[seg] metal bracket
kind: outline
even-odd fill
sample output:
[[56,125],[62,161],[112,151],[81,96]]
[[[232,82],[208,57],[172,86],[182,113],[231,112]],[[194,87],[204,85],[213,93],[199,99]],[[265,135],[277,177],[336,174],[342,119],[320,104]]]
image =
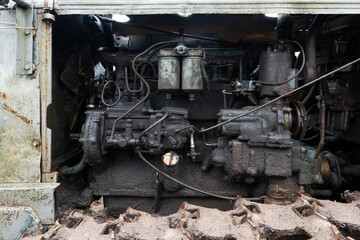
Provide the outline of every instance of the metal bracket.
[[33,5],[31,1],[27,0],[14,0],[17,4],[16,13],[17,43],[17,47],[16,64],[17,62],[16,71],[17,74],[22,75],[32,74],[34,69],[33,60],[33,39],[34,33],[33,22],[34,16],[33,9]]

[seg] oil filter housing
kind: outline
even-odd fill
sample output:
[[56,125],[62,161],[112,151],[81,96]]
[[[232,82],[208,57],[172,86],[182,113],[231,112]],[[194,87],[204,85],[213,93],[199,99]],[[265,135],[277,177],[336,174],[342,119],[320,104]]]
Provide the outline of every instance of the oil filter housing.
[[[195,93],[203,90],[203,83],[201,67],[202,62],[204,53],[202,49],[189,49],[184,46],[180,46],[184,50],[180,52],[178,48],[172,49],[161,49],[158,58],[158,90],[166,92],[167,99],[171,99],[171,93],[180,90],[180,78],[181,80],[181,89],[185,92],[189,94],[189,100],[194,102],[195,98]],[[180,68],[182,69],[180,74]]]
[[195,92],[198,92],[203,90],[203,84],[201,68],[201,63],[203,59],[203,50],[199,49],[191,49],[193,50],[189,50],[188,56],[183,58],[182,63],[182,85],[181,87],[183,91],[189,93],[189,98],[190,102],[195,100]]
[[158,90],[166,92],[166,98],[169,99],[171,98],[171,92],[173,92],[180,89],[180,61],[178,57],[174,56],[174,55],[171,49],[161,49],[158,58]]

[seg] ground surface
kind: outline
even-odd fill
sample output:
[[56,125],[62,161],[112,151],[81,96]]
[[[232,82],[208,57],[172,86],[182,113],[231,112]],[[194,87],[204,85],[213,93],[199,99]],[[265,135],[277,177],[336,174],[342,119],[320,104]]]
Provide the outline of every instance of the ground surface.
[[[280,239],[360,239],[360,207],[358,203],[341,203],[324,200],[315,200],[305,197],[289,205],[257,204],[240,199],[235,202],[234,210],[228,211],[206,208],[185,203],[181,205],[178,212],[169,216],[156,216],[129,208],[126,213],[122,214],[118,219],[107,219],[101,200],[93,203],[91,208],[86,211],[75,210],[63,215],[49,231],[43,235],[24,238],[28,240],[41,239],[139,239],[169,239],[173,240],[182,239]],[[298,209],[298,215],[293,209]]]

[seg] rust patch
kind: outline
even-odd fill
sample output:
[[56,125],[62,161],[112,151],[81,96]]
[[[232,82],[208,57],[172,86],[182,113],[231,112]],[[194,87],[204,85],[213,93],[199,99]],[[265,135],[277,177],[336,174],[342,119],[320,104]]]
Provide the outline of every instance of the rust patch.
[[9,107],[6,103],[2,103],[2,108],[13,114],[25,122],[25,123],[30,124],[33,122],[24,116],[20,114],[16,111]]
[[7,97],[5,93],[1,93],[0,91],[0,97],[3,97],[1,98],[6,99]]

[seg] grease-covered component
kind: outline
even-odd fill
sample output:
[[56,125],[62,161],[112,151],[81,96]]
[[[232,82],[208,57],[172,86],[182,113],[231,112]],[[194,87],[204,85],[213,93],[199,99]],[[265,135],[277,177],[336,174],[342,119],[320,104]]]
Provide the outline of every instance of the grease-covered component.
[[203,90],[203,81],[202,76],[201,65],[203,58],[203,50],[199,49],[191,49],[193,50],[189,50],[189,56],[183,58],[182,63],[182,87],[181,85],[182,90],[188,93],[189,93],[189,100],[194,102],[195,98],[195,93]]
[[180,89],[180,61],[178,57],[173,56],[171,49],[161,49],[158,58],[158,90],[163,91],[167,93],[167,99],[171,98],[171,92],[173,92]]

